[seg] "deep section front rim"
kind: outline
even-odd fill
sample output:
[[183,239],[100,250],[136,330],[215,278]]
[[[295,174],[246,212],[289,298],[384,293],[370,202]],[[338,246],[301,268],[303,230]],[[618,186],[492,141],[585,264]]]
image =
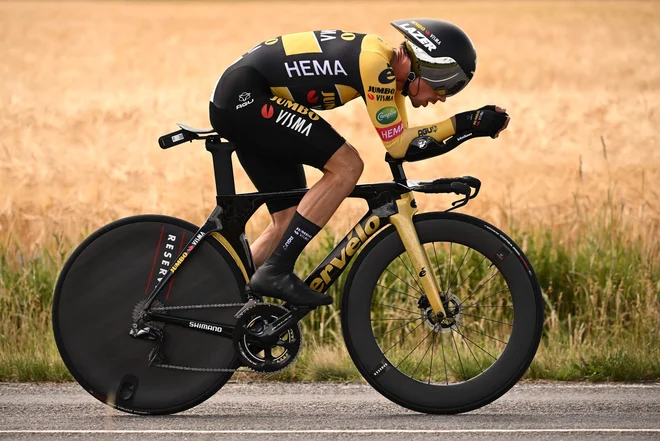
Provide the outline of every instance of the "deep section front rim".
[[[468,411],[491,402],[512,387],[528,367],[538,346],[542,324],[542,305],[538,283],[525,257],[513,243],[492,226],[472,217],[455,214],[433,213],[415,217],[416,227],[434,268],[430,269],[439,281],[447,306],[456,313],[451,320],[441,323],[426,315],[429,310],[423,302],[424,294],[395,230],[381,236],[357,262],[347,281],[342,310],[344,336],[352,358],[367,381],[389,399],[414,410],[432,413],[454,413]],[[483,296],[479,291],[490,284],[492,288]],[[443,252],[437,248],[440,242],[448,244]],[[478,276],[470,286],[470,272]],[[500,278],[491,277],[491,273],[500,274]],[[508,294],[510,304],[502,299]],[[510,336],[504,335],[510,327]]]

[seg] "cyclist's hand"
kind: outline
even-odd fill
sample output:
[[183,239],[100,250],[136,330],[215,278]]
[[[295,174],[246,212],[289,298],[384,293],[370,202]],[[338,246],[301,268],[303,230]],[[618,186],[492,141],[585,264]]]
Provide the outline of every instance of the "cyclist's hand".
[[486,134],[493,138],[497,138],[501,132],[507,128],[510,118],[505,109],[494,105],[488,105],[479,109],[460,113],[455,116],[456,126],[456,133],[462,133],[468,131],[473,131]]

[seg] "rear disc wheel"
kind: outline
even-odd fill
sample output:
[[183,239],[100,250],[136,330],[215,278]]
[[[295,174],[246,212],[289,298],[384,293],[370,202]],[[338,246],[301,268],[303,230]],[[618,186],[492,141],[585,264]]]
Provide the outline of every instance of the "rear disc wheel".
[[[135,307],[145,300],[163,276],[170,271],[183,247],[194,235],[199,228],[183,220],[164,216],[148,215],[121,219],[96,231],[75,250],[62,269],[55,288],[53,306],[53,326],[56,342],[63,360],[74,378],[94,397],[122,411],[140,414],[170,414],[193,407],[211,396],[230,379],[232,372],[202,372],[165,369],[149,365],[149,356],[157,343],[129,336]],[[235,303],[244,303],[244,278],[235,261],[215,238],[207,235],[186,259],[154,301],[167,307]],[[190,329],[156,322],[154,326],[162,328],[163,340],[160,348],[165,364],[205,368],[235,369],[239,364],[232,340]],[[212,308],[170,311],[166,313],[185,318],[234,325],[233,316],[241,306],[230,308]]]

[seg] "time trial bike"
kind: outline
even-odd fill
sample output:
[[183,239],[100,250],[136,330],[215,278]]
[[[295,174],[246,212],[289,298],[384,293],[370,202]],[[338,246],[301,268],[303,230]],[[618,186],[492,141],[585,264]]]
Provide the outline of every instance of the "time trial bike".
[[[169,414],[191,408],[215,394],[237,370],[268,374],[288,367],[303,347],[300,320],[315,308],[263,302],[268,293],[251,292],[248,281],[256,269],[245,233],[246,222],[263,203],[276,198],[301,199],[308,189],[269,193],[236,194],[231,159],[235,146],[211,131],[179,125],[180,130],[161,137],[158,144],[165,149],[193,140],[203,140],[213,159],[218,204],[201,228],[181,219],[159,215],[140,215],[117,220],[95,231],[75,249],[60,272],[54,291],[53,325],[56,342],[63,360],[76,381],[94,397],[119,410],[139,414]],[[404,159],[385,155],[393,176],[392,182],[357,185],[350,196],[365,199],[370,210],[304,280],[312,289],[324,293],[349,266],[341,300],[342,335],[355,366],[368,383],[393,402],[419,412],[446,414],[470,411],[492,402],[511,388],[528,369],[540,342],[543,320],[543,305],[540,287],[531,264],[521,250],[507,235],[482,219],[452,212],[477,196],[482,182],[471,176],[420,181],[408,180],[402,164],[440,156],[480,133],[463,133],[441,143],[423,135],[412,140]],[[413,192],[461,195],[446,212],[419,213]]]

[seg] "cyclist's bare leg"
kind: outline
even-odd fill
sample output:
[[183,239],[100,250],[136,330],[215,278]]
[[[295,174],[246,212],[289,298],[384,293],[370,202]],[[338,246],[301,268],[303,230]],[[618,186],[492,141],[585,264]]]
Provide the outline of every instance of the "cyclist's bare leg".
[[315,291],[293,273],[294,264],[309,241],[321,230],[343,201],[354,188],[363,170],[363,163],[356,150],[346,143],[328,160],[323,169],[323,177],[315,184],[310,189],[301,200],[289,224],[279,240],[273,252],[252,276],[249,283],[253,291],[259,294],[280,299],[296,305],[317,307],[330,304],[334,301],[328,294]]
[[323,176],[317,183],[312,186],[299,205],[272,214],[272,222],[251,246],[251,250],[256,267],[260,267],[275,249],[296,211],[320,227],[324,226],[332,216],[342,202],[353,189],[363,170],[363,163],[357,151],[349,144],[345,143],[327,162],[323,170]]
[[364,164],[355,148],[346,142],[326,163],[323,170],[323,176],[317,183],[313,185],[301,201],[297,210],[304,217],[318,226],[323,227],[329,220],[342,202],[353,190],[364,168]]
[[296,211],[297,206],[294,206],[271,214],[271,222],[262,233],[254,242],[250,247],[255,265],[258,269],[273,252]]

